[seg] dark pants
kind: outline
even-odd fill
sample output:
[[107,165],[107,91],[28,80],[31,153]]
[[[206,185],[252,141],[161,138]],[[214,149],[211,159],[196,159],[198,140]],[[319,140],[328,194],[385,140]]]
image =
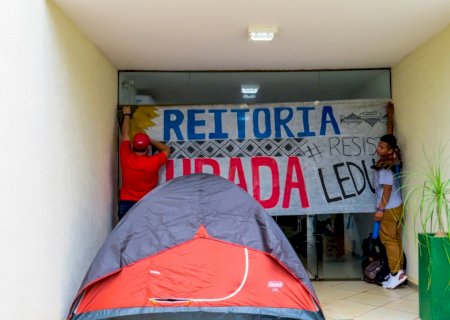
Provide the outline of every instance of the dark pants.
[[122,219],[129,210],[137,201],[134,201],[122,200],[120,201],[119,202],[119,209],[118,213],[119,221]]

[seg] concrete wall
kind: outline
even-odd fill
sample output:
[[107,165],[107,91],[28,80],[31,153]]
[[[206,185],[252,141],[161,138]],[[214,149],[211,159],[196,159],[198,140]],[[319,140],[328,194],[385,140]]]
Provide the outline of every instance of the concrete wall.
[[0,237],[0,319],[63,319],[89,265],[111,228],[116,205],[116,190],[117,154],[116,131],[117,70],[108,60],[50,1],[4,0],[0,2],[2,16],[0,23],[0,108],[1,130],[0,173],[1,180]]
[[[448,142],[450,135],[450,25],[447,28],[409,55],[392,69],[392,79],[393,99],[395,106],[395,131],[399,140],[399,144],[402,149],[406,171],[420,171],[420,165],[425,165],[423,146],[430,155],[434,155],[439,146],[447,144],[447,149],[444,156],[450,157],[450,146]],[[410,278],[414,283],[418,284],[418,257],[417,246],[411,209],[407,213],[405,236],[405,249],[408,260],[408,273]]]

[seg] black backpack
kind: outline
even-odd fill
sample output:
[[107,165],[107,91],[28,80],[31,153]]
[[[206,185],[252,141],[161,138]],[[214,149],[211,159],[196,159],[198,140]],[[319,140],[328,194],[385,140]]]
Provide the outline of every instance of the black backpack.
[[363,280],[369,283],[376,283],[377,285],[381,285],[383,281],[385,281],[390,272],[389,268],[386,262],[387,261],[380,260],[376,260],[371,262],[363,269]]
[[368,238],[363,240],[362,248],[363,252],[362,266],[363,280],[369,283],[375,283],[382,286],[382,282],[385,281],[390,272],[386,253],[384,245],[381,242],[379,238],[373,240],[370,233]]
[[[387,280],[387,277],[390,273],[386,251],[384,246],[381,242],[380,238],[372,239],[372,234],[370,234],[368,238],[363,240],[362,247],[363,254],[362,265],[363,280],[369,283],[375,283],[381,286],[383,281]],[[404,260],[403,268],[405,271],[407,265],[406,258],[405,254],[403,252],[403,262]]]

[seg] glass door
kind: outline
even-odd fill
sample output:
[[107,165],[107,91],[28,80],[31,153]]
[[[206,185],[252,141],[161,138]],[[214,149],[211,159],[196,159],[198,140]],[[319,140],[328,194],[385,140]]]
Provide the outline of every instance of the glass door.
[[372,227],[373,218],[373,214],[325,214],[321,215],[278,216],[274,218],[285,234],[302,262],[311,279],[336,280],[361,279],[362,275],[361,263],[362,257],[362,250],[361,248],[363,240],[368,237]]

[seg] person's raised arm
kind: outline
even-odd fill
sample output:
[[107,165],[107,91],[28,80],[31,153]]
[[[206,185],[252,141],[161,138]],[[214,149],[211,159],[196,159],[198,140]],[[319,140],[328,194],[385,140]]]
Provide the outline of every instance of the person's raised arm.
[[161,152],[165,154],[168,158],[171,152],[170,147],[161,142],[153,140],[151,140],[151,144],[155,147]]
[[121,136],[122,136],[121,140],[124,141],[129,141],[130,139],[130,132],[129,134],[130,129],[131,109],[131,107],[129,106],[124,106],[122,110],[123,110],[124,119],[123,120],[121,131]]

